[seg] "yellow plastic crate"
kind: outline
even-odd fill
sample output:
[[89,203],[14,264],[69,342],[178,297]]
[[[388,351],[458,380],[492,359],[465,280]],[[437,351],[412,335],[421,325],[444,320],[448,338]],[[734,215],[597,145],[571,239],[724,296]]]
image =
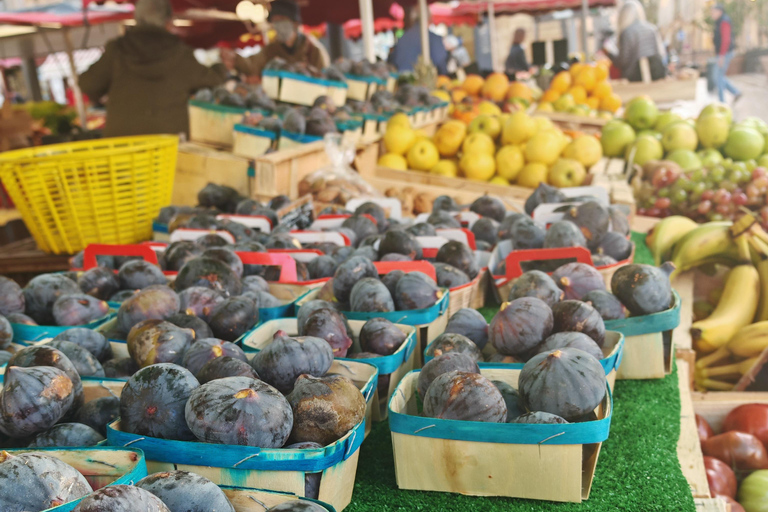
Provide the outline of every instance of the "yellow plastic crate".
[[0,179],[20,212],[25,223],[40,248],[49,253],[74,253],[93,243],[116,244],[130,244],[152,239],[152,222],[162,207],[170,205],[178,150],[178,137],[169,135],[101,139],[25,149],[0,154]]

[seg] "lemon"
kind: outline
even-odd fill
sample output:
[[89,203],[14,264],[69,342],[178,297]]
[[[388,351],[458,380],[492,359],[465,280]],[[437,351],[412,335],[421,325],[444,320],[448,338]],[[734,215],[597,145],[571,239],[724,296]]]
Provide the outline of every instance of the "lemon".
[[525,165],[525,161],[523,152],[520,147],[511,145],[502,147],[496,155],[496,164],[498,176],[510,181],[514,180]]
[[379,166],[400,170],[407,170],[407,162],[405,158],[401,155],[393,153],[386,153],[379,158],[377,164]]

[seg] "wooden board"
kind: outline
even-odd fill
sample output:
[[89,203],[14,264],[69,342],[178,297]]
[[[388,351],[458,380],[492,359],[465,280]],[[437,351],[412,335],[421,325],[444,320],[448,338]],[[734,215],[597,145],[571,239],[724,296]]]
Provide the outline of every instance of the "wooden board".
[[731,508],[725,501],[719,498],[697,498],[694,500],[697,512],[730,512]]
[[55,255],[45,253],[38,248],[32,238],[27,238],[4,245],[0,249],[0,274],[16,279],[23,285],[36,274],[63,271],[69,269],[69,255]]
[[236,156],[231,153],[217,150],[205,145],[196,143],[182,143],[179,147],[177,167],[172,200],[172,204],[179,206],[194,206],[198,204],[197,193],[210,182],[229,186],[237,190],[243,195],[249,195],[248,159]]
[[[694,272],[687,272],[677,276],[672,283],[673,288],[677,291],[681,298],[680,323],[677,328],[673,330],[673,339],[675,340],[676,358],[684,360],[688,363],[688,368],[693,369],[695,365],[696,355],[692,347],[692,339],[690,334],[690,330],[693,319]],[[693,370],[689,371],[689,385],[693,390]]]
[[582,132],[588,134],[593,134],[600,133],[603,126],[609,121],[605,119],[595,118],[567,113],[555,112],[545,112],[537,110],[533,114],[548,118],[561,129]]
[[759,403],[768,404],[768,392],[692,392],[693,403],[694,411],[708,421],[715,433],[721,433],[723,421],[729,412],[737,406],[750,403]]
[[680,435],[677,448],[678,456],[682,471],[691,488],[694,497],[708,498],[710,494],[700,443],[698,436],[693,403],[689,382],[689,368],[686,362],[678,361],[678,377],[681,405],[681,414]]
[[698,76],[694,79],[678,80],[673,78],[655,81],[650,83],[634,82],[611,81],[613,92],[621,98],[623,103],[625,103],[638,96],[647,95],[657,104],[672,103],[678,101],[692,101],[696,99]]

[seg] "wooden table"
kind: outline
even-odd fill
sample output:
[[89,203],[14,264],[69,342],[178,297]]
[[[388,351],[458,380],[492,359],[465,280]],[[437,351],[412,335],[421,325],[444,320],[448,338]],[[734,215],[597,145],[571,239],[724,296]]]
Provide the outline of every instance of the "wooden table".
[[69,269],[69,255],[54,255],[45,253],[38,249],[32,238],[26,238],[4,245],[0,249],[0,274],[15,280],[21,285],[25,285],[32,278],[42,273],[58,272]]

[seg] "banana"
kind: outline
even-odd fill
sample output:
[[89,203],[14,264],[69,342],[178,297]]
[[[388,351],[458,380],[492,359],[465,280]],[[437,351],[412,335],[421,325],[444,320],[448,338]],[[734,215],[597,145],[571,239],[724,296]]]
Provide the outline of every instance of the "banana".
[[720,301],[711,315],[705,319],[692,323],[691,334],[698,350],[709,353],[727,344],[740,328],[750,324],[755,316],[760,296],[760,281],[757,270],[751,264],[735,266],[728,274]]
[[726,378],[730,376],[741,376],[748,372],[758,361],[760,357],[756,356],[737,363],[728,364],[719,366],[700,369],[697,369],[697,376],[701,379],[708,379],[712,377],[717,377]]
[[659,266],[670,258],[673,246],[688,233],[700,226],[696,222],[684,216],[677,215],[664,218],[656,224],[646,238],[646,242],[653,255],[656,266]]
[[760,293],[760,299],[754,322],[762,323],[764,321],[768,321],[768,259],[765,259],[757,264],[756,267],[759,275],[761,292]]
[[745,326],[739,329],[729,341],[725,348],[732,354],[741,357],[749,358],[759,356],[768,346],[768,321],[762,321]]
[[715,379],[696,379],[695,382],[698,389],[702,391],[733,391],[735,387],[735,383],[730,383],[719,381]]
[[739,262],[739,251],[729,232],[730,222],[712,222],[700,226],[687,234],[675,245],[672,256],[672,261],[675,265],[676,269],[670,277],[673,278],[678,274],[707,263],[716,262]]

